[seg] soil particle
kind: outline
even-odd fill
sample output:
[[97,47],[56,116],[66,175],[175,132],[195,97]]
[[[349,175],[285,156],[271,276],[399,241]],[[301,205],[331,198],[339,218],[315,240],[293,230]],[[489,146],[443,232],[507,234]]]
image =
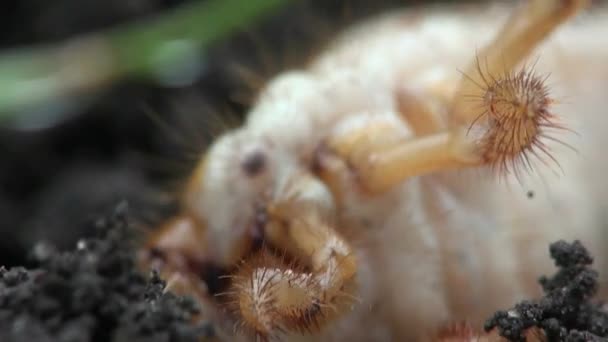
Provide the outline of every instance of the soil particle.
[[548,341],[565,341],[569,342],[588,341],[608,341],[608,313],[601,304],[591,301],[598,288],[598,272],[590,268],[593,259],[583,245],[578,241],[571,242],[559,241],[550,245],[549,252],[559,270],[551,277],[542,276],[539,280],[544,292],[544,297],[537,301],[524,301],[516,305],[510,310],[497,312],[486,323],[485,327],[487,331],[497,328],[501,336],[511,341],[525,341],[523,336],[526,329],[533,327],[539,327],[543,329]]
[[134,236],[127,221],[127,206],[123,203],[107,218],[96,223],[97,237],[80,240],[73,251],[60,252],[47,244],[38,245],[32,252],[32,257],[38,261],[39,267],[30,271],[20,267],[0,268],[0,341],[7,342],[28,341],[51,342],[124,342],[144,341],[173,342],[194,342],[213,335],[213,328],[206,324],[194,324],[191,319],[198,311],[196,304],[188,298],[176,296],[165,290],[165,283],[154,271],[147,277],[137,271],[134,256]]

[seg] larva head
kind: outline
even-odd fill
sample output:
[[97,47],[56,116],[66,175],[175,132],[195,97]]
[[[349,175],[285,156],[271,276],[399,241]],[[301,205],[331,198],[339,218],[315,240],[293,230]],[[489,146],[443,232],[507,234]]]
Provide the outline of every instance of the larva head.
[[206,242],[201,248],[207,249],[210,261],[220,266],[232,266],[241,258],[252,245],[261,232],[264,212],[263,206],[283,168],[290,163],[270,141],[253,136],[247,130],[239,129],[222,136],[211,146],[202,162],[192,176],[184,197],[184,205],[189,215],[206,228]]
[[303,152],[314,132],[304,109],[323,107],[327,100],[319,99],[313,78],[303,73],[292,72],[274,79],[266,88],[262,89],[241,128],[228,132],[215,141],[206,153],[204,160],[192,176],[185,195],[184,204],[190,214],[206,226],[208,247],[211,261],[224,266],[234,265],[242,256],[261,229],[259,220],[264,214],[264,208],[275,195],[278,187],[297,170],[302,168],[301,162]]

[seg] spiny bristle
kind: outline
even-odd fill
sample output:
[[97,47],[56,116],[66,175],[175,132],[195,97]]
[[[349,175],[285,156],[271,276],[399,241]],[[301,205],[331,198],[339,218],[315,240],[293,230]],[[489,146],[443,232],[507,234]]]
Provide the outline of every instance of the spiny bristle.
[[263,249],[257,254],[244,260],[234,274],[229,277],[232,283],[228,291],[219,296],[226,297],[223,303],[235,320],[238,332],[261,341],[279,340],[290,333],[303,334],[316,331],[324,325],[327,306],[323,301],[325,297],[324,292],[316,277],[294,263],[287,264],[284,258],[280,258]]
[[477,144],[484,161],[495,171],[502,175],[513,173],[519,178],[519,174],[521,166],[529,172],[533,172],[532,156],[548,166],[547,158],[561,168],[560,164],[553,155],[545,141],[550,140],[569,146],[550,134],[552,130],[569,130],[558,122],[556,115],[551,112],[551,106],[554,102],[549,95],[549,90],[545,83],[546,79],[535,74],[531,68],[524,67],[518,71],[506,72],[502,75],[498,76],[483,72],[478,61],[478,71],[484,84],[477,84],[485,91],[479,99],[481,112],[471,125],[468,131],[481,129]]

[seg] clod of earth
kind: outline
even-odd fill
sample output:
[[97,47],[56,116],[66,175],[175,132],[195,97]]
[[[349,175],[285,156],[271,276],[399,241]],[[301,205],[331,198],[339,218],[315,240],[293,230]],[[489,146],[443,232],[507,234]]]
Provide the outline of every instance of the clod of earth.
[[198,342],[203,337],[208,337],[214,334],[212,327],[206,324],[192,324],[190,318],[199,311],[192,300],[165,291],[165,282],[154,272],[147,278],[136,269],[134,239],[130,236],[132,232],[128,223],[126,206],[122,205],[109,218],[97,222],[98,237],[81,240],[73,252],[57,252],[51,245],[37,245],[32,254],[40,265],[39,269],[29,270],[19,267],[8,269],[0,267],[0,341],[7,342],[29,341],[48,342],[137,342]]
[[512,341],[525,341],[523,335],[524,331],[532,327],[538,327],[543,329],[548,341],[584,342],[593,341],[608,341],[608,313],[602,305],[591,300],[598,288],[598,272],[590,268],[593,258],[579,241],[568,243],[564,241],[559,241],[552,244],[549,249],[551,256],[559,270],[551,277],[542,276],[539,280],[544,292],[544,297],[535,301],[524,301],[517,304],[510,310],[496,312],[486,323],[486,330],[498,328],[500,335]]

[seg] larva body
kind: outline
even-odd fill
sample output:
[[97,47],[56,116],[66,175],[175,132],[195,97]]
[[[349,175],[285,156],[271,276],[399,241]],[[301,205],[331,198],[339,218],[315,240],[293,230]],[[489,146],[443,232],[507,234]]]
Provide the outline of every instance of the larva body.
[[[559,132],[559,140],[575,148],[576,152],[555,140],[544,141],[559,166],[550,159],[532,159],[533,173],[523,172],[500,179],[482,167],[440,171],[412,177],[377,195],[361,189],[356,173],[343,173],[339,201],[334,188],[318,175],[319,154],[329,137],[344,135],[365,126],[369,145],[389,146],[416,136],[401,112],[399,96],[404,90],[421,97],[443,115],[461,80],[463,72],[481,48],[495,37],[513,9],[510,5],[495,4],[478,7],[461,6],[397,11],[362,23],[341,35],[305,69],[280,74],[262,89],[242,127],[224,134],[212,145],[194,174],[185,197],[186,211],[205,227],[204,248],[210,260],[225,267],[236,264],[250,248],[252,236],[260,235],[259,203],[282,201],[296,184],[301,187],[293,195],[332,217],[331,226],[348,242],[358,262],[356,305],[313,336],[313,340],[344,341],[405,341],[424,340],[446,322],[465,320],[478,327],[495,310],[541,293],[536,278],[554,270],[546,253],[550,241],[581,239],[595,255],[597,267],[602,271],[606,263],[604,223],[608,189],[604,174],[608,169],[608,160],[602,150],[608,141],[607,109],[608,67],[608,12],[599,7],[562,25],[534,50],[528,61],[538,75],[551,74],[547,80],[551,97],[559,101],[553,109],[565,125],[577,133]],[[298,183],[301,174],[311,175],[308,183]]]

